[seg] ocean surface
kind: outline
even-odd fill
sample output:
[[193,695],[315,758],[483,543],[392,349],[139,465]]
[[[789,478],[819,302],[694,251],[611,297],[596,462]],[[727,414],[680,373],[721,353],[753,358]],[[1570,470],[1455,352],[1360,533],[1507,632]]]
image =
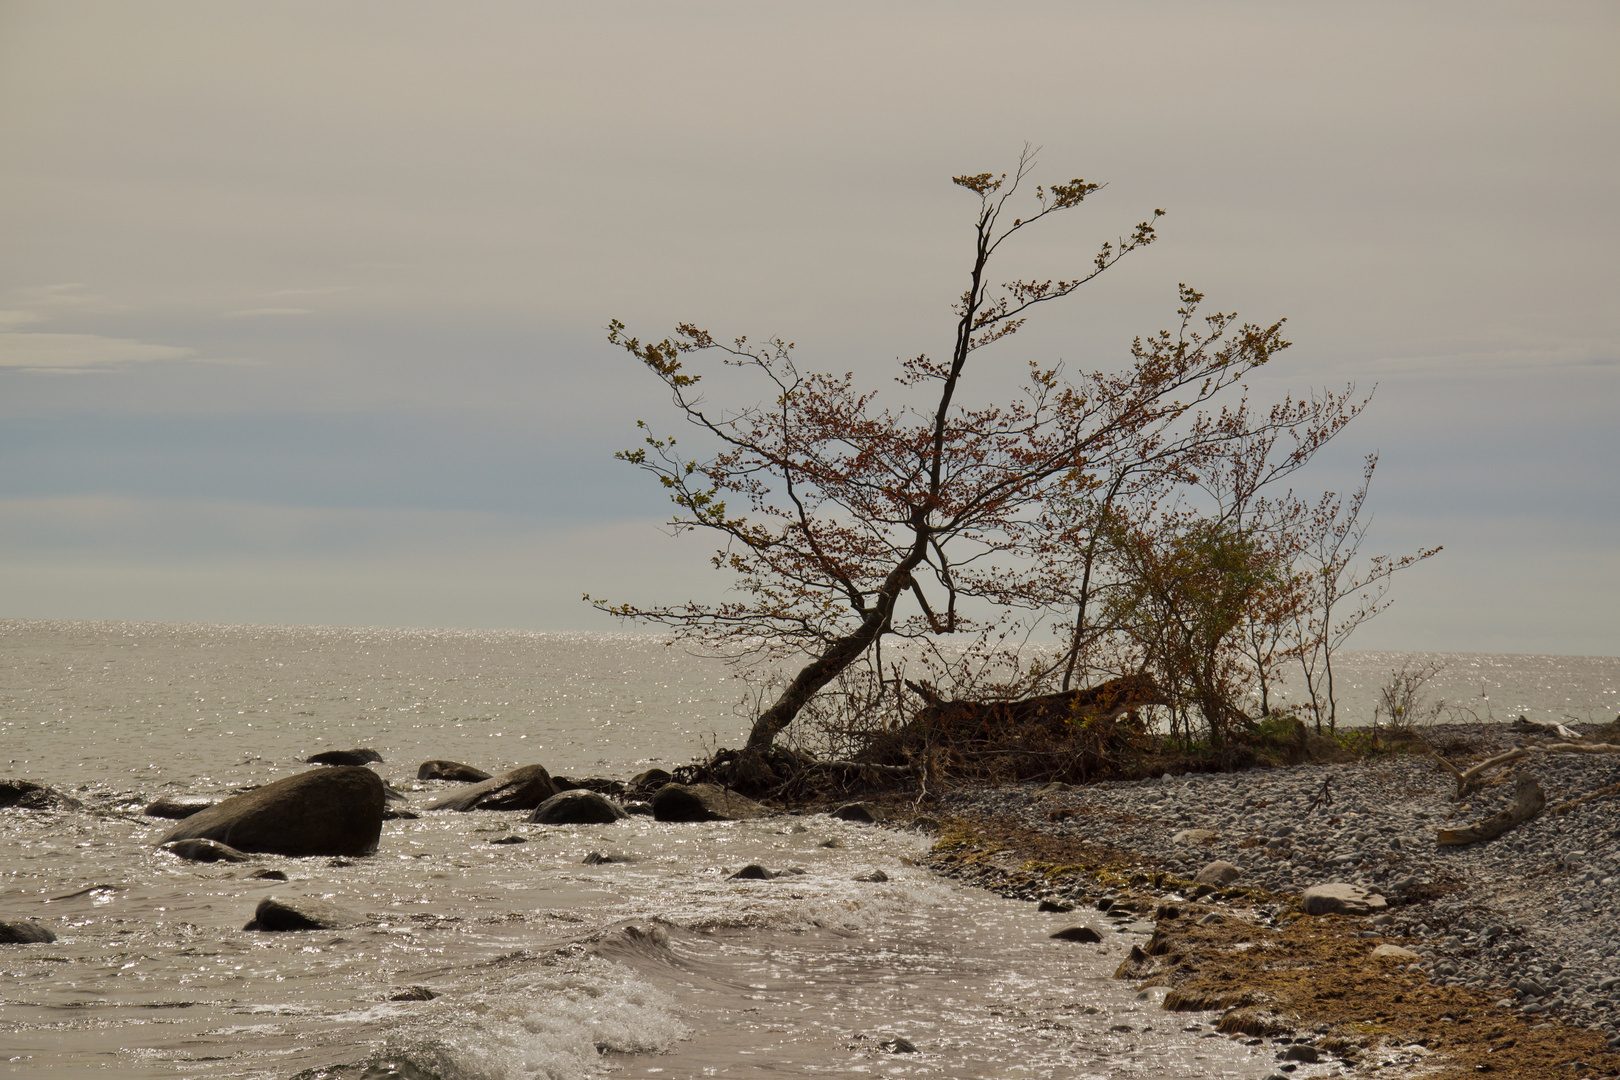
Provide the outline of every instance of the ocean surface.
[[[42,780],[84,801],[84,811],[0,810],[0,917],[41,919],[60,936],[50,945],[0,946],[0,1074],[9,1077],[291,1077],[304,1070],[372,1059],[440,1080],[599,1077],[1253,1077],[1268,1070],[1270,1054],[1209,1034],[1208,1017],[1167,1014],[1110,975],[1136,938],[1114,934],[1102,948],[1050,940],[1048,934],[1076,920],[943,881],[915,867],[929,839],[809,815],[691,826],[634,819],[611,826],[549,827],[525,824],[526,813],[435,813],[386,823],[378,853],[365,859],[258,859],[291,880],[249,879],[250,867],[183,863],[151,846],[170,823],[141,815],[160,794],[222,795],[307,769],[302,760],[327,748],[373,747],[386,759],[375,768],[420,807],[450,786],[414,780],[419,761],[447,757],[495,771],[538,761],[556,774],[621,778],[742,741],[745,687],[727,666],[637,634],[442,631],[0,620],[0,775]],[[1620,658],[1345,653],[1340,666],[1340,718],[1363,723],[1389,670],[1407,662],[1444,661],[1430,688],[1460,718],[1609,720],[1620,708]],[[360,929],[267,935],[240,929],[268,895],[322,897],[369,917]],[[751,862],[805,872],[769,881],[728,881],[729,873]],[[390,1001],[409,986],[429,987],[434,1000]],[[890,1054],[882,1044],[899,1037],[918,1052]]]

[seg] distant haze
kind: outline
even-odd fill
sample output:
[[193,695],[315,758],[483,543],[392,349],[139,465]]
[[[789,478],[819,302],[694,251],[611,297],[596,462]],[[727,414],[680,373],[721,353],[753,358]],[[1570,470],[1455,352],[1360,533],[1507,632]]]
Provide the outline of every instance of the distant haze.
[[1005,276],[1061,276],[1085,265],[1094,246],[1163,207],[1162,240],[975,360],[969,392],[986,400],[1007,389],[1028,359],[1106,368],[1172,317],[1178,281],[1257,321],[1286,316],[1293,347],[1252,386],[1256,399],[1353,382],[1377,397],[1301,485],[1352,484],[1363,452],[1381,452],[1368,550],[1447,549],[1397,582],[1397,604],[1356,637],[1356,648],[1620,655],[1620,269],[1620,8],[1611,3],[1069,3],[983,4],[68,2],[0,4],[0,616],[613,630],[580,593],[642,601],[716,595],[704,542],[661,535],[662,495],[611,453],[636,441],[635,419],[674,427],[658,386],[603,341],[611,317],[652,338],[689,319],[718,334],[793,339],[805,367],[855,372],[890,394],[893,358],[947,348],[950,300],[964,287],[973,200],[949,175],[1011,168],[1026,141],[1042,147],[1036,179],[1106,181],[1089,205],[1008,255]]

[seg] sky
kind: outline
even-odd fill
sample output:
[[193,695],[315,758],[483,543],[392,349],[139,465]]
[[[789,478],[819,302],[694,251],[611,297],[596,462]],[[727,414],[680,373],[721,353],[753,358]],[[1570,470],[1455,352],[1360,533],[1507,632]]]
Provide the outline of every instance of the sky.
[[1620,655],[1620,206],[1620,9],[1611,3],[838,3],[49,2],[0,7],[0,617],[616,630],[581,594],[644,602],[719,595],[703,542],[665,536],[660,490],[611,454],[636,442],[635,420],[675,423],[657,382],[605,341],[610,318],[657,338],[685,319],[718,334],[793,339],[801,364],[890,387],[895,357],[947,351],[951,302],[965,284],[975,203],[949,176],[1011,169],[1026,142],[1040,148],[1035,179],[1103,181],[1103,191],[1008,255],[1007,276],[1061,276],[1161,206],[1160,240],[984,354],[971,391],[993,401],[1028,360],[1105,368],[1127,357],[1131,338],[1171,324],[1178,282],[1257,322],[1286,316],[1291,348],[1253,382],[1257,399],[1353,383],[1374,401],[1299,483],[1314,490],[1353,484],[1362,454],[1380,453],[1367,551],[1446,550],[1397,580],[1394,605],[1352,639],[1362,648]]

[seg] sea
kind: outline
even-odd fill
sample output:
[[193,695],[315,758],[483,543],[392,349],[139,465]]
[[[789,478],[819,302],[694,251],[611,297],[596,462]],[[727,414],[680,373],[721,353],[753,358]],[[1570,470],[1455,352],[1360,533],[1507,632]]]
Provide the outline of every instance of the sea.
[[[153,846],[170,823],[141,813],[160,795],[223,796],[310,768],[303,761],[321,750],[372,747],[385,759],[373,766],[417,811],[451,785],[415,779],[419,761],[450,758],[494,772],[535,762],[570,778],[626,777],[742,743],[753,685],[734,666],[644,634],[0,620],[0,775],[43,781],[83,802],[83,810],[0,810],[0,918],[40,920],[59,936],[50,944],[0,945],[0,1075],[10,1078],[285,1078],[327,1075],[485,1080],[627,1077],[1249,1078],[1268,1072],[1274,1053],[1214,1034],[1210,1016],[1163,1013],[1159,994],[1110,977],[1138,937],[1110,932],[1100,946],[1051,939],[1086,913],[1051,914],[940,878],[918,866],[932,838],[807,814],[712,824],[663,824],[641,816],[612,826],[532,826],[522,812],[431,813],[386,822],[376,854],[354,859],[260,857],[251,865],[185,863]],[[1401,665],[1441,664],[1427,686],[1430,719],[1610,720],[1620,708],[1620,658],[1345,652],[1336,663],[1341,723],[1369,721],[1381,686]],[[321,898],[365,916],[361,927],[337,932],[263,933],[242,929],[265,896]],[[773,880],[731,880],[751,862],[787,873]],[[249,877],[251,868],[282,869],[287,882]],[[394,1000],[416,986],[431,999]]]

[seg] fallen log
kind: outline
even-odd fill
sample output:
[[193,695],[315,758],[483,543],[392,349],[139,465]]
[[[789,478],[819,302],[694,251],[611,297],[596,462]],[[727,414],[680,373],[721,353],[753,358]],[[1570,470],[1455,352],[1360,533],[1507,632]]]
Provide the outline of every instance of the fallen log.
[[1460,801],[1478,787],[1487,771],[1522,759],[1533,753],[1556,753],[1606,754],[1620,753],[1620,745],[1602,743],[1594,744],[1555,743],[1538,746],[1520,747],[1496,756],[1463,770],[1436,753],[1434,758],[1457,779],[1457,791],[1452,801]]
[[1515,777],[1515,800],[1509,807],[1473,825],[1459,829],[1442,829],[1437,831],[1437,845],[1442,846],[1459,846],[1492,839],[1538,816],[1546,806],[1546,796],[1538,781],[1529,773],[1520,771]]
[[1548,735],[1568,739],[1578,739],[1582,737],[1579,733],[1558,722],[1538,722],[1529,720],[1526,716],[1522,715],[1510,727],[1516,732]]

